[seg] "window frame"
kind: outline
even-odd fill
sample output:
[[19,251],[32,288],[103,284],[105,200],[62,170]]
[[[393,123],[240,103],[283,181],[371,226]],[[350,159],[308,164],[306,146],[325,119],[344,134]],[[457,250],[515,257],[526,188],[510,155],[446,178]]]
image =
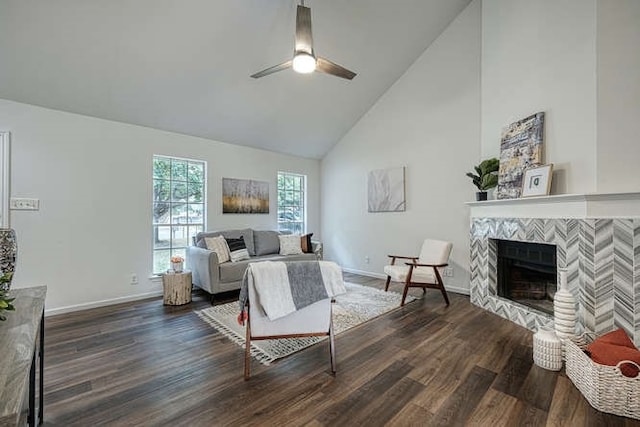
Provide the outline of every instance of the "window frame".
[[[295,172],[281,171],[277,171],[276,184],[277,202],[276,217],[278,231],[290,231],[294,233],[306,234],[307,230],[307,175]],[[281,191],[285,193],[299,193],[299,203],[295,203],[281,204],[281,199],[280,197]],[[283,215],[290,211],[293,216],[296,210],[302,210],[299,220],[281,221],[281,208],[285,208]],[[299,189],[291,189],[286,187],[286,178],[299,178],[301,181]],[[280,186],[280,176],[283,176],[283,187]],[[300,228],[295,225],[300,223]]]
[[[206,230],[207,214],[207,176],[207,162],[203,160],[158,154],[153,154],[151,171],[152,183],[151,212],[152,255],[151,266],[152,276],[159,276],[169,268],[169,259],[176,255],[184,257],[186,253],[186,248],[191,244],[190,240],[197,232]],[[196,184],[202,185],[200,202],[190,201],[189,192],[189,163],[202,165],[202,180]],[[167,178],[156,178],[156,159],[170,161],[170,166]],[[169,222],[161,222],[156,220],[156,204],[165,203],[169,205],[167,213]],[[172,168],[174,162],[186,162],[185,180],[175,179]],[[169,227],[169,245],[165,247],[157,247],[157,237],[160,233],[160,227]],[[156,184],[166,182],[169,195],[164,201],[156,198]],[[200,206],[202,214],[200,222],[191,222],[191,217],[189,209],[190,205]],[[169,257],[166,261],[166,267],[159,268],[161,261],[157,261],[157,252],[169,250]],[[174,229],[182,231],[187,236],[185,245],[174,244],[176,231]],[[174,214],[174,207],[184,205],[186,220],[183,222],[176,219],[179,215]],[[185,184],[184,188],[186,193],[184,199],[174,199],[174,191],[181,184]],[[194,233],[190,233],[191,226],[197,229]]]

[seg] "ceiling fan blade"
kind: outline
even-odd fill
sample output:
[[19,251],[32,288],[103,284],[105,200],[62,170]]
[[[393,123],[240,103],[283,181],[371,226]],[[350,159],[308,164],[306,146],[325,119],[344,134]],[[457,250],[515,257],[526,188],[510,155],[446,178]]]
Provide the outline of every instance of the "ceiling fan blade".
[[321,57],[317,57],[316,70],[317,71],[350,80],[352,80],[357,74],[327,59]]
[[256,73],[249,77],[256,78],[256,79],[262,77],[290,68],[291,68],[292,64],[292,60],[289,60],[282,63],[263,70]]
[[310,8],[304,6],[298,5],[297,8],[296,24],[295,47],[295,52],[305,52],[313,56],[313,45],[311,23],[311,12]]

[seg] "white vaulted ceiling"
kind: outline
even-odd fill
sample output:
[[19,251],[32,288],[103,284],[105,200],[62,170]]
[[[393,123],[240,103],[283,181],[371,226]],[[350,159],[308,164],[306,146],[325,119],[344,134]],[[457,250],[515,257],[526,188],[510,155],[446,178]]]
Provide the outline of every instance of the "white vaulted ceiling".
[[290,0],[0,0],[0,98],[66,111],[306,157],[321,158],[404,72],[471,0],[306,0],[305,5],[311,8],[315,52],[359,73],[352,82],[323,74],[301,75],[288,70],[256,80],[248,75],[291,58],[292,54],[296,1]]

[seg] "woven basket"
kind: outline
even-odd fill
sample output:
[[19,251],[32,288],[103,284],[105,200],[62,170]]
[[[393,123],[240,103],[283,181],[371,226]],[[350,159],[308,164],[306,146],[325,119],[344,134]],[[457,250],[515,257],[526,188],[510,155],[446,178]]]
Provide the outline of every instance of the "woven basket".
[[609,366],[597,364],[590,359],[576,343],[568,339],[564,340],[566,355],[566,374],[594,408],[600,411],[636,419],[640,419],[640,374],[633,379],[622,375],[619,368],[624,362],[639,366],[631,361],[620,362],[617,366]]

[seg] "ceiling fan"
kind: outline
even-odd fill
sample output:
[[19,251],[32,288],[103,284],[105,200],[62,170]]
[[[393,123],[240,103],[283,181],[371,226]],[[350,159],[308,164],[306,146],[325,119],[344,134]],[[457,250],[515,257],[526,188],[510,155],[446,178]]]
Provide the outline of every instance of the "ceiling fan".
[[294,54],[292,59],[253,74],[251,77],[256,79],[262,77],[290,68],[299,73],[307,74],[317,71],[350,80],[357,74],[325,58],[315,55],[313,47],[311,24],[311,12],[310,8],[304,6],[304,0],[301,0],[301,4],[297,6],[296,24],[295,43]]

